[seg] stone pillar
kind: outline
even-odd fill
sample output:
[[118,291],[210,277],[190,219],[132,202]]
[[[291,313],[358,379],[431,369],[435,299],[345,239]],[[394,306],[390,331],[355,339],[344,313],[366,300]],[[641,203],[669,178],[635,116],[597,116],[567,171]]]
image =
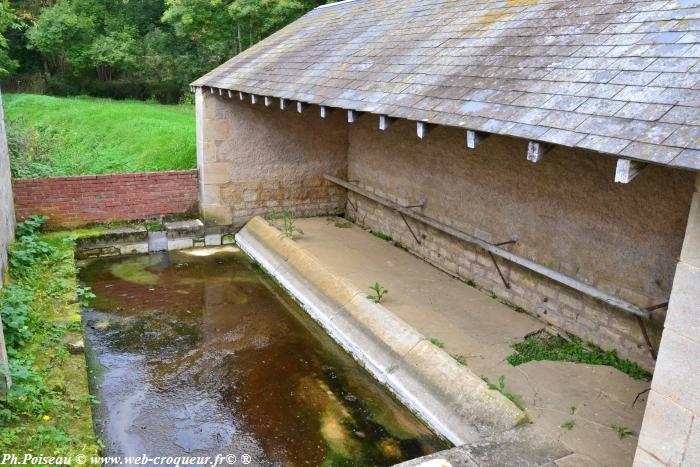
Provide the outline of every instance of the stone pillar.
[[682,252],[676,271],[657,361],[634,462],[634,466],[700,466],[700,172],[695,178],[695,187]]
[[[13,198],[10,164],[5,128],[2,99],[0,96],[0,288],[2,287],[7,265],[7,251],[14,236],[15,222],[15,214]],[[11,385],[11,381],[8,371],[8,361],[1,321],[0,324],[0,365],[4,370],[5,377],[0,377],[0,394]]]
[[228,138],[228,129],[226,122],[231,119],[223,109],[222,99],[198,87],[195,94],[196,143],[199,180],[200,217],[208,225],[228,225],[232,223],[231,208],[222,204],[221,193],[222,186],[230,181],[230,165],[227,161],[221,162],[217,161],[216,147]]

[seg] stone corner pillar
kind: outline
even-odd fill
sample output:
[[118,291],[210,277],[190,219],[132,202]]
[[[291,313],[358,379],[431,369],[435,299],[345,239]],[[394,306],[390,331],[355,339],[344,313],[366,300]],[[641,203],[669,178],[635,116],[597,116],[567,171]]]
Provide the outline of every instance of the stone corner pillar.
[[222,138],[220,121],[225,119],[217,110],[221,104],[216,95],[206,93],[201,87],[197,87],[195,93],[196,145],[197,162],[199,185],[199,210],[202,221],[209,225],[223,225],[227,226],[232,224],[232,215],[230,207],[222,204],[221,195],[222,186],[230,181],[229,174],[230,164],[226,162],[217,162],[216,140]]
[[696,176],[690,212],[680,259],[677,266],[657,361],[634,462],[634,467],[659,466],[700,466],[700,171]]

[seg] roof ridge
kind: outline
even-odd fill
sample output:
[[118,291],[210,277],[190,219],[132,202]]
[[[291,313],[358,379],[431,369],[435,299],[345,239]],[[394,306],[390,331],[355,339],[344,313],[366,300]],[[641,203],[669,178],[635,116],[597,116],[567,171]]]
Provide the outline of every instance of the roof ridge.
[[321,9],[329,7],[352,2],[358,1],[360,0],[343,0],[337,2],[324,4],[317,7],[313,10]]

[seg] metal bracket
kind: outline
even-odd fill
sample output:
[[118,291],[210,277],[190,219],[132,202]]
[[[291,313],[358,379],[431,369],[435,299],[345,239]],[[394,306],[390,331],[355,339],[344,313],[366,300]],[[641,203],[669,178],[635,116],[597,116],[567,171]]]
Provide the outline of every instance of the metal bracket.
[[[403,221],[416,242],[417,244],[421,245],[421,241],[420,239],[408,222],[404,214],[400,211],[395,211],[398,212]],[[403,206],[401,207],[405,208],[421,208],[425,205],[425,201],[421,200],[419,204]]]
[[[510,284],[505,277],[500,268],[494,255],[489,251],[487,251],[500,277],[504,285],[508,289],[510,289]],[[517,243],[517,240],[511,240],[493,244],[496,246],[502,246]]]
[[421,243],[420,239],[418,237],[408,222],[406,218],[402,212],[398,211],[398,212],[408,229],[411,234],[416,242],[420,245]]
[[[657,358],[657,351],[654,347],[650,339],[646,326],[641,316],[635,316],[642,332],[642,334],[647,345],[650,353],[655,362]],[[669,302],[662,303],[645,308],[647,311],[651,312],[655,310],[663,308],[668,307]]]

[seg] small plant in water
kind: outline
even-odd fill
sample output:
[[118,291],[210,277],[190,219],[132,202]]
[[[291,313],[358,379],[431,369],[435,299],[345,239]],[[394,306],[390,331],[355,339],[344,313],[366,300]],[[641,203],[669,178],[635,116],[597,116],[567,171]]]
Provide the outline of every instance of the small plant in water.
[[293,213],[290,209],[284,209],[279,211],[275,210],[270,211],[267,216],[267,221],[281,229],[281,236],[293,239],[296,235],[303,236],[304,234],[303,230],[295,226],[295,221]]
[[572,430],[575,425],[575,421],[570,419],[571,420],[567,420],[561,423],[560,427],[565,429],[569,431]]
[[78,286],[76,290],[76,294],[81,307],[88,307],[90,299],[97,297],[92,291],[90,287],[84,287]]
[[577,407],[572,405],[572,406],[569,407],[570,413],[572,415],[574,415],[577,409]]
[[483,378],[487,383],[489,389],[498,391],[505,397],[515,404],[519,409],[524,410],[525,409],[520,400],[521,396],[510,393],[505,390],[505,376],[501,375],[498,381],[498,385],[488,382],[489,379]]
[[442,348],[444,347],[444,343],[438,339],[436,338],[431,338],[430,341],[432,344],[440,348]]
[[374,284],[368,287],[375,293],[373,294],[369,294],[366,298],[376,303],[380,303],[383,299],[385,295],[390,292],[376,281]]
[[619,439],[623,439],[628,436],[632,435],[633,433],[631,430],[624,426],[612,425],[611,427],[614,432],[618,435]]

